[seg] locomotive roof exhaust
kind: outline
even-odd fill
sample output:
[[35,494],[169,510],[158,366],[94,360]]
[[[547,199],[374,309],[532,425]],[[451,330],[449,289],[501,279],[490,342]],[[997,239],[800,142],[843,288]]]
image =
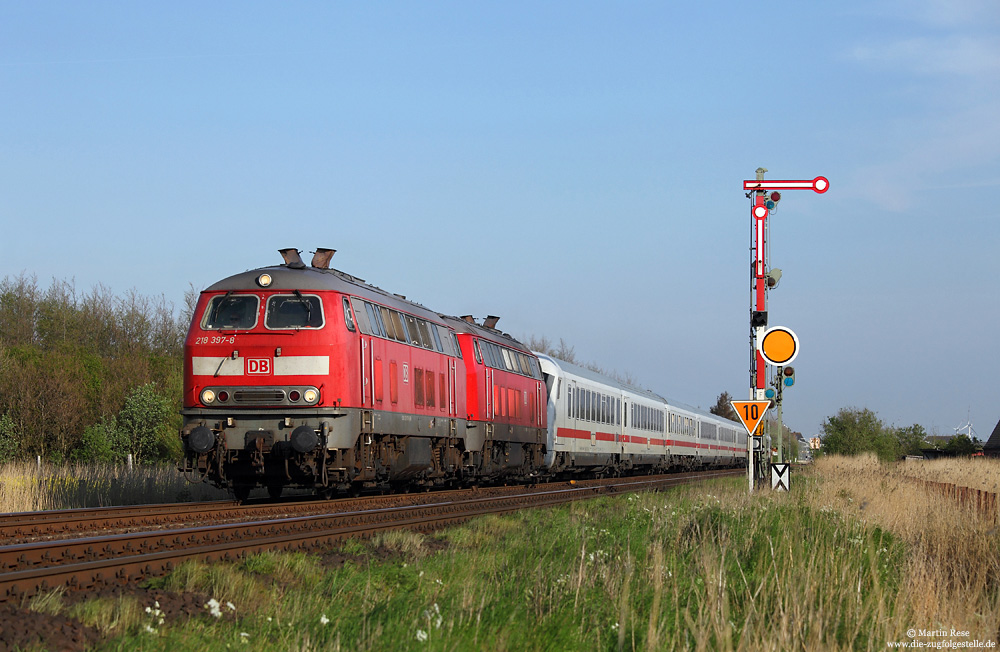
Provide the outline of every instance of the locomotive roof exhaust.
[[315,252],[311,262],[311,266],[318,269],[328,269],[330,262],[336,251],[335,249],[320,248],[318,247]]
[[[496,326],[500,318],[499,316],[489,315],[483,320],[482,326],[489,329],[496,330]],[[479,325],[473,315],[465,315],[460,318],[470,324]]]
[[304,269],[305,265],[301,259],[298,249],[294,248],[279,249],[279,252],[282,256],[286,266],[292,269]]

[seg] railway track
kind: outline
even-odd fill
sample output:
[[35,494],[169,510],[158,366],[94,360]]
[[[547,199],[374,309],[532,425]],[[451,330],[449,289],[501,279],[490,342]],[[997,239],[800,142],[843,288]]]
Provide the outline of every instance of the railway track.
[[[598,496],[660,489],[719,477],[743,474],[741,469],[539,485],[534,487],[507,487],[414,494],[399,494],[333,501],[248,505],[241,506],[230,502],[148,506],[141,508],[108,508],[100,510],[70,510],[45,518],[38,513],[0,516],[0,532],[31,531],[36,540],[0,546],[0,600],[22,597],[59,586],[85,590],[164,574],[183,561],[232,559],[267,550],[302,549],[330,546],[346,538],[402,528],[429,531],[485,514],[509,512],[532,507],[543,507]],[[86,528],[111,527],[130,531],[81,537]],[[76,519],[90,524],[73,530],[68,523],[76,512]],[[68,531],[78,535],[71,538],[52,538]],[[179,510],[188,509],[187,518]]]

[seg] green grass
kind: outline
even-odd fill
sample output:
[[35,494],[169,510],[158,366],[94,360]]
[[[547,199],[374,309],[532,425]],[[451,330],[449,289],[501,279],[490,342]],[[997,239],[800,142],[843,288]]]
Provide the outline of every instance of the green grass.
[[710,484],[712,496],[690,490],[591,500],[560,508],[481,518],[434,536],[447,546],[434,552],[429,538],[413,533],[392,533],[346,545],[349,560],[340,568],[324,567],[318,555],[266,553],[231,564],[186,564],[156,584],[170,591],[199,591],[235,608],[222,607],[222,618],[205,614],[185,622],[166,622],[147,631],[142,621],[123,628],[121,637],[107,640],[104,649],[386,650],[779,649],[883,649],[905,617],[897,604],[905,547],[885,531],[842,520],[835,512],[815,509],[794,494],[745,496],[741,481]]

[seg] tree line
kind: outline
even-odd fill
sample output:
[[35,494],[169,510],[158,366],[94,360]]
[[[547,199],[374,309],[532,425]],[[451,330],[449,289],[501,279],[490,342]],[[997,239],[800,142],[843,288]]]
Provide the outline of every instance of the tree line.
[[174,306],[163,298],[152,299],[132,290],[118,297],[101,285],[81,294],[71,282],[54,280],[46,290],[40,287],[36,277],[23,274],[0,281],[0,462],[39,456],[51,461],[112,461],[130,455],[139,462],[179,458],[180,446],[177,436],[182,388],[182,348],[187,326],[186,315],[175,315]]

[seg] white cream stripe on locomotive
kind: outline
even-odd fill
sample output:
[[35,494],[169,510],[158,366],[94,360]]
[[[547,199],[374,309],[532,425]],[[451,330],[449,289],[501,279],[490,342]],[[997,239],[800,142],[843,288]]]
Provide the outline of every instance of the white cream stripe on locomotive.
[[269,358],[238,357],[234,358],[228,357],[192,357],[192,374],[196,376],[233,376],[256,375],[291,376],[328,375],[330,368],[329,356],[288,356]]

